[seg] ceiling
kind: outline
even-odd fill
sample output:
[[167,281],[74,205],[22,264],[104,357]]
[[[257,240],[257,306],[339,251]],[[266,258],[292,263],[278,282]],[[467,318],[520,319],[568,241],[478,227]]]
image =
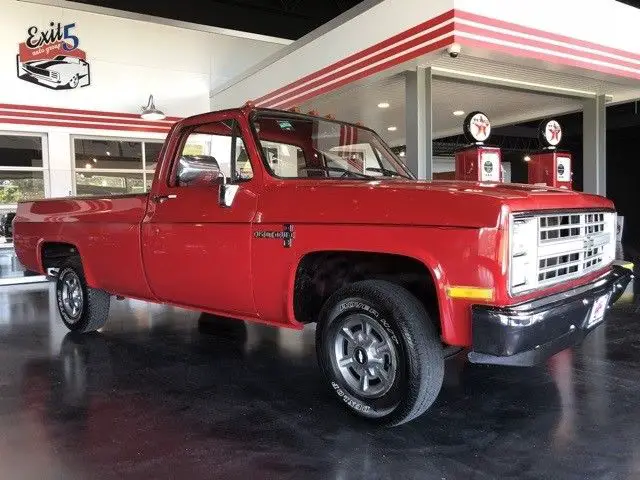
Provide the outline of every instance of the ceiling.
[[[491,59],[475,57],[469,54],[453,59],[443,53],[433,53],[415,62],[433,66],[433,129],[435,139],[461,134],[464,116],[453,116],[454,111],[461,110],[467,113],[479,109],[489,116],[494,126],[511,125],[582,110],[582,96],[597,94],[606,94],[610,104],[640,98],[640,85],[635,81],[620,77],[603,79],[597,77],[588,77],[554,69],[552,65],[544,69],[525,64],[521,65],[507,64],[495,58]],[[393,146],[405,144],[405,70],[412,67],[404,64],[400,69],[390,70],[374,77],[353,83],[299,105],[302,111],[313,110],[322,115],[330,114],[341,120],[363,123],[380,133],[387,142]],[[385,110],[376,106],[383,101],[390,104]],[[387,129],[391,126],[396,126],[395,132]]]
[[[441,80],[433,80],[433,131],[436,138],[447,137],[461,132],[464,116],[453,116],[454,111],[461,110],[468,113],[477,109],[486,113],[495,125],[512,124],[581,109],[582,105],[578,100],[548,95],[510,90],[500,88]],[[367,87],[344,91],[334,95],[326,96],[304,105],[303,110],[314,110],[323,115],[331,114],[338,119],[362,123],[376,130],[391,145],[402,145],[405,141],[405,94],[404,77],[398,76],[389,81]],[[389,107],[384,109],[377,106],[382,102],[389,103]],[[387,129],[392,125],[398,129],[392,132]]]
[[295,40],[301,37],[361,2],[360,0],[197,0],[73,0],[81,3],[199,24]]

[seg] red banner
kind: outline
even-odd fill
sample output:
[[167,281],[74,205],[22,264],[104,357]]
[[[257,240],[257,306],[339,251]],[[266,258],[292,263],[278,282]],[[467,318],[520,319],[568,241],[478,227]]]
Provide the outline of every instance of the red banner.
[[25,43],[19,43],[19,58],[20,62],[25,62],[37,60],[45,60],[52,59],[60,55],[75,57],[86,60],[86,54],[84,51],[77,48],[73,50],[68,51],[63,48],[64,40],[33,49],[29,48]]

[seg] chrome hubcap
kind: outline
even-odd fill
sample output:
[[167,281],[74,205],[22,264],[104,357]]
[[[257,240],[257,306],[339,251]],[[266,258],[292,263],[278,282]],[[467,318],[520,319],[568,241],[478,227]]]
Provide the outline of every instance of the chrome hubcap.
[[81,315],[83,307],[83,293],[79,277],[75,272],[67,271],[61,280],[62,288],[62,304],[64,311],[73,322],[77,321]]
[[388,334],[379,322],[365,314],[359,313],[345,318],[335,337],[334,344],[334,360],[343,379],[356,394],[365,397],[376,397],[384,395],[394,383],[398,364],[396,348]]
[[72,87],[76,87],[79,82],[79,78],[77,76],[73,76],[70,82],[70,86]]

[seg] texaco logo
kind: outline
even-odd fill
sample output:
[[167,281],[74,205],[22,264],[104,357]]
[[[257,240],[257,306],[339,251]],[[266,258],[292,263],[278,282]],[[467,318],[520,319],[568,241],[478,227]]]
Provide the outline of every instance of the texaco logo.
[[491,174],[493,170],[493,163],[490,161],[486,161],[484,164],[484,170],[487,174]]
[[465,130],[471,137],[474,140],[481,143],[486,141],[489,137],[491,132],[491,124],[487,116],[481,112],[473,112],[465,119]]
[[557,146],[560,142],[562,138],[562,130],[560,125],[556,120],[552,120],[547,122],[544,129],[544,136],[547,143],[551,146]]

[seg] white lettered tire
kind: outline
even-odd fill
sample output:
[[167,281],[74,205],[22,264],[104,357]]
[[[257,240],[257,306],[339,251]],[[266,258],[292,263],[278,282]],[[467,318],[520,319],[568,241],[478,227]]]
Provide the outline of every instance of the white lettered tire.
[[379,280],[368,280],[348,285],[335,292],[324,304],[316,331],[316,346],[319,362],[333,392],[350,411],[375,423],[387,426],[397,425],[410,421],[425,412],[435,401],[441,388],[444,375],[444,357],[441,343],[436,330],[422,304],[407,290],[396,284]]

